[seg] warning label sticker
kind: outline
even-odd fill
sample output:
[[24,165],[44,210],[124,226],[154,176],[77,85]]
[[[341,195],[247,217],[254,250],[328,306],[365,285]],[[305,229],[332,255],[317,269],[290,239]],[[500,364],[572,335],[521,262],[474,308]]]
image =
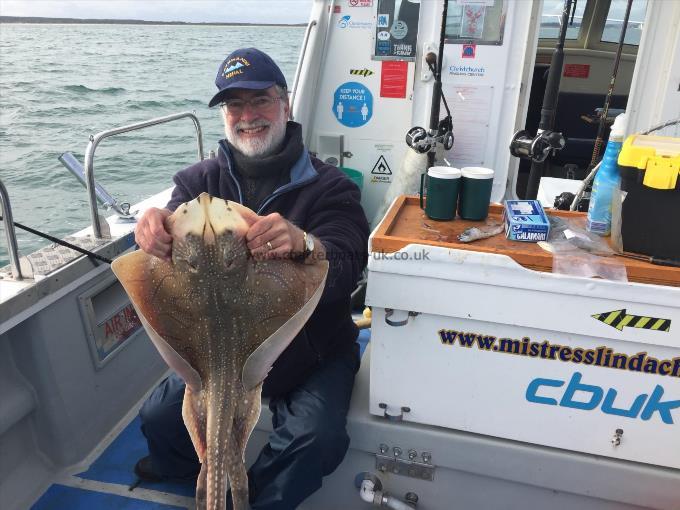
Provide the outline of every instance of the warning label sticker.
[[381,155],[372,169],[371,173],[375,175],[391,175],[392,172],[386,160],[383,155]]

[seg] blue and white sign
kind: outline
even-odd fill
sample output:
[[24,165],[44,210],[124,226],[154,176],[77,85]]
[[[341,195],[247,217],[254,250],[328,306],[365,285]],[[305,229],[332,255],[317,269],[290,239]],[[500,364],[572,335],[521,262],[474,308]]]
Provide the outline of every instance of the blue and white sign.
[[[391,52],[391,43],[388,36],[388,39],[386,40],[379,39],[376,43],[376,56],[389,56]],[[389,32],[388,33],[389,36]]]
[[346,15],[341,17],[338,21],[337,26],[341,29],[373,29],[373,26],[372,22],[364,21],[354,21],[350,15]]
[[350,24],[351,16],[347,15],[342,17],[338,20],[338,27],[341,28],[347,28]]
[[373,107],[373,96],[369,89],[363,84],[356,82],[346,82],[338,87],[334,94],[332,109],[333,114],[340,123],[348,127],[360,127],[364,125],[371,119]]

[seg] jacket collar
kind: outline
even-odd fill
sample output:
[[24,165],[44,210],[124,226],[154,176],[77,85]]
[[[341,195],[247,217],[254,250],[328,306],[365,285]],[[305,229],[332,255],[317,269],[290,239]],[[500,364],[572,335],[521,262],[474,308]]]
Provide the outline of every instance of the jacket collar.
[[[307,150],[303,150],[301,155],[292,167],[290,171],[290,182],[274,190],[272,194],[264,200],[258,212],[262,211],[275,197],[279,195],[300,187],[312,182],[318,178],[318,171],[313,167],[310,156]],[[226,172],[232,179],[238,191],[239,198],[239,202],[243,204],[243,198],[241,188],[237,177],[234,171],[233,157],[225,139],[219,140],[218,163],[221,171]]]

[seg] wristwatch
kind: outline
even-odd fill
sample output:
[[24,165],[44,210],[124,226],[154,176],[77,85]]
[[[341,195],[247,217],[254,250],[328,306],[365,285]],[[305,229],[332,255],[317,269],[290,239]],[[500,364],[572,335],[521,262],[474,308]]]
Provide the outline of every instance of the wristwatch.
[[310,234],[303,230],[303,241],[304,249],[302,259],[306,260],[313,254],[314,250],[314,237]]

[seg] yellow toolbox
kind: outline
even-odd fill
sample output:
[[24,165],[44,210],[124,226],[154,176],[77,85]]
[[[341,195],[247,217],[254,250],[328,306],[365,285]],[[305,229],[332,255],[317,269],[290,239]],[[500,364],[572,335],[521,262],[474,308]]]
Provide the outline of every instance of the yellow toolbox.
[[622,206],[621,232],[624,251],[639,253],[665,259],[680,260],[680,138],[644,135],[632,135],[626,139],[619,154],[618,163],[621,174],[621,189],[627,193]]

